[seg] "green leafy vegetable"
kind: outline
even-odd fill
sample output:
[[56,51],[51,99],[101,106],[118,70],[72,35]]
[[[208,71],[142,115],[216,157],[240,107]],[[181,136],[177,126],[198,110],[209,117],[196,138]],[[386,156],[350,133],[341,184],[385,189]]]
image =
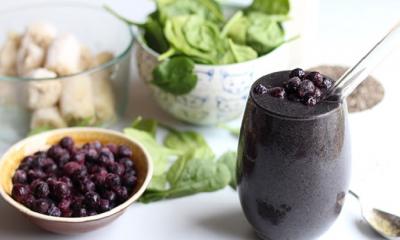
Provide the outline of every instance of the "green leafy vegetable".
[[175,57],[171,59],[163,62],[157,66],[153,72],[153,78],[152,83],[167,92],[171,93],[175,95],[183,95],[188,93],[196,86],[197,82],[197,76],[193,73],[194,66],[194,62],[190,59],[186,57]]
[[258,11],[267,14],[272,15],[279,14],[286,15],[289,13],[290,9],[290,4],[289,0],[254,0],[252,4],[249,8],[248,11]]
[[235,184],[235,174],[233,169],[235,164],[234,152],[229,152],[225,154],[217,160],[212,150],[202,135],[193,131],[179,131],[166,126],[163,127],[169,131],[164,140],[164,145],[159,144],[153,134],[159,125],[155,120],[145,119],[138,117],[133,123],[131,128],[125,129],[125,134],[141,143],[148,151],[152,157],[154,168],[154,174],[151,182],[143,196],[140,199],[141,202],[147,203],[161,200],[187,196],[202,192],[212,192],[223,188],[230,184],[233,188]]
[[163,24],[169,19],[176,16],[191,15],[196,15],[204,19],[209,19],[209,20],[217,23],[221,23],[224,21],[224,17],[221,8],[219,4],[213,0],[157,0],[157,5],[159,13],[160,20]]
[[237,182],[236,177],[236,170],[237,156],[237,152],[233,151],[229,151],[225,153],[219,158],[218,163],[223,164],[225,164],[228,168],[231,174],[231,180],[229,184],[234,189],[236,189]]
[[241,62],[247,61],[255,59],[258,55],[256,51],[250,47],[236,44],[230,39],[228,39],[228,41],[229,47],[227,52],[226,53],[224,63]]
[[248,18],[250,22],[250,26],[247,33],[247,44],[252,47],[261,55],[268,53],[285,42],[284,37],[284,31],[279,22],[275,20],[267,15],[260,13],[255,12],[249,14]]
[[231,126],[224,124],[220,124],[217,126],[228,131],[229,133],[230,131],[230,134],[236,137],[239,137],[240,135],[240,128],[231,127]]

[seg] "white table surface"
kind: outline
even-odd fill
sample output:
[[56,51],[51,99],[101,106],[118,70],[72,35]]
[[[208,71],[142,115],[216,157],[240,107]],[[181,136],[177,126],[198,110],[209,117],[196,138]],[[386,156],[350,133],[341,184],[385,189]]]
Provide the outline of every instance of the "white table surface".
[[[228,188],[215,193],[200,194],[195,196],[145,205],[137,204],[130,207],[124,215],[109,226],[90,233],[77,236],[60,236],[42,231],[30,223],[0,199],[0,240],[26,239],[41,240],[54,239],[91,240],[114,239],[193,239],[256,239],[250,226],[246,221],[242,213],[236,192]],[[397,182],[399,182],[400,158],[398,154],[400,127],[400,111],[397,89],[400,89],[400,77],[395,76],[399,71],[400,47],[376,69],[374,75],[384,83],[387,92],[383,103],[371,111],[359,114],[351,115],[350,120],[352,126],[353,146],[353,174],[352,187],[368,200],[376,199],[370,195],[380,192],[386,195],[375,200],[381,204],[384,202],[386,207],[400,212],[400,207],[395,204],[399,202]],[[399,18],[400,0],[321,0],[320,9],[320,26],[318,44],[310,54],[309,62],[317,65],[322,63],[339,64],[351,64],[361,56]],[[320,240],[348,239],[357,240],[381,238],[369,229],[361,219],[358,204],[353,198],[349,197],[339,218],[334,225]],[[129,107],[130,112],[126,118],[127,122],[138,115],[159,119],[170,124],[179,124],[160,110],[151,98],[147,89],[138,79],[133,62],[131,96]],[[143,0],[107,0],[111,5],[126,15],[141,19],[153,8],[151,1]],[[204,133],[216,152],[220,154],[228,149],[236,150],[237,140],[222,130],[210,128],[195,128]],[[0,7],[8,6],[9,0],[0,0]],[[391,188],[396,192],[389,195]],[[239,120],[232,124],[240,125]]]

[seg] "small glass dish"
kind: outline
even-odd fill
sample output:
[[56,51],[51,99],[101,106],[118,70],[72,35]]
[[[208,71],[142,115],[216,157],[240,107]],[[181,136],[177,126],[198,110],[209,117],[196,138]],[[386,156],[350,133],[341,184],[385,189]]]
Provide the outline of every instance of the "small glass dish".
[[[40,1],[35,3],[19,5],[0,11],[0,45],[5,42],[9,32],[24,33],[26,27],[33,23],[40,22],[52,24],[57,28],[59,34],[70,33],[76,37],[82,45],[88,48],[95,55],[105,51],[112,54],[110,59],[77,73],[55,78],[38,79],[7,76],[0,76],[0,152],[12,143],[24,137],[32,130],[77,126],[108,126],[117,120],[125,112],[128,95],[128,89],[130,69],[130,55],[134,38],[130,27],[102,9],[97,5],[69,2]],[[61,85],[61,97],[56,103],[44,110],[40,107],[32,108],[32,102],[40,104],[43,99],[30,100],[29,90],[34,86],[57,84]],[[45,94],[52,94],[53,90],[46,89]]]

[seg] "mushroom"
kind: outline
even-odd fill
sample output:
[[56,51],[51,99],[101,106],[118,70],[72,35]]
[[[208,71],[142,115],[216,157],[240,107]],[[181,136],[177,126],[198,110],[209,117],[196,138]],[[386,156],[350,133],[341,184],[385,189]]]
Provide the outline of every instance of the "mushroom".
[[16,69],[17,55],[18,49],[20,45],[21,39],[21,35],[13,32],[9,32],[8,36],[6,41],[0,50],[0,75],[11,76],[15,76],[16,74]]
[[62,85],[62,90],[60,102],[60,107],[61,113],[64,119],[70,125],[88,125],[94,123],[95,119],[95,112],[92,93],[92,83],[91,78],[85,75],[83,75],[63,80]]
[[81,69],[80,65],[81,51],[81,46],[79,42],[74,35],[70,34],[63,34],[56,38],[50,46],[49,45],[45,66],[46,68],[53,71],[62,76],[67,75],[73,74],[79,72]]
[[25,36],[22,40],[21,45],[18,51],[17,56],[16,67],[17,65],[17,72],[19,76],[23,76],[27,74],[29,72],[42,66],[45,58],[45,50],[38,45],[29,37]]
[[57,128],[62,128],[67,127],[67,125],[63,119],[59,111],[56,107],[48,107],[50,108],[45,108],[39,109],[33,112],[31,120],[31,129],[40,128],[40,127]]
[[42,48],[47,50],[48,46],[53,42],[56,37],[57,33],[57,29],[52,25],[48,23],[38,22],[31,24],[27,27],[25,34],[23,36],[31,38],[33,42]]
[[[27,99],[27,104],[30,109],[37,109],[50,107],[56,105],[60,99],[62,87],[60,80],[45,80],[41,81],[37,81],[29,82],[27,86],[28,92],[27,96],[28,100]],[[53,78],[57,77],[57,74],[53,72],[43,68],[39,68],[32,71],[25,76],[34,79],[45,78]]]

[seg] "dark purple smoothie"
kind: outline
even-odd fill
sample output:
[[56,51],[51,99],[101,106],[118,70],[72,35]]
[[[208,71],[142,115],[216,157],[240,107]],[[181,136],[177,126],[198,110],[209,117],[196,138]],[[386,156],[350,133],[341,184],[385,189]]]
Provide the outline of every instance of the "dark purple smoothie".
[[346,104],[342,102],[329,102],[321,101],[314,106],[310,106],[294,101],[274,97],[268,94],[257,94],[254,88],[260,85],[276,87],[283,84],[289,77],[289,70],[270,74],[261,78],[253,85],[244,116],[239,143],[238,158],[238,189],[242,208],[248,220],[262,239],[275,240],[310,240],[318,237],[330,227],[340,213],[348,187],[350,174],[351,160],[350,138],[347,120],[347,111]]

